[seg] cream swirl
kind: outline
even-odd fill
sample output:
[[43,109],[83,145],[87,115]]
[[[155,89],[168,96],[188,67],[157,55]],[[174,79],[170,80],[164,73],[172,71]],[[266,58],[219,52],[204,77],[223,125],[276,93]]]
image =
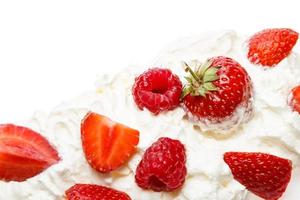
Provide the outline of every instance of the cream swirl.
[[[225,31],[186,38],[176,42],[164,50],[154,61],[150,66],[157,66],[168,67],[182,78],[184,72],[181,66],[181,62],[197,59],[202,60],[219,55],[231,57],[239,62],[248,72],[253,82],[255,92],[254,97],[254,113],[252,119],[246,123],[241,124],[230,137],[220,138],[213,134],[203,133],[189,121],[185,117],[185,113],[181,107],[155,116],[146,110],[140,111],[134,103],[131,93],[131,88],[135,78],[138,74],[147,69],[147,66],[128,68],[117,74],[100,76],[97,82],[97,89],[83,94],[72,100],[62,104],[48,114],[39,112],[35,113],[31,120],[23,124],[41,133],[54,144],[62,157],[62,161],[42,173],[22,183],[10,182],[0,182],[1,193],[0,199],[57,200],[63,199],[64,191],[75,183],[88,183],[103,184],[126,192],[135,200],[151,200],[155,199],[170,200],[241,200],[252,199],[244,187],[232,178],[229,168],[223,161],[223,153],[227,151],[253,151],[268,152],[283,157],[291,159],[295,167],[299,166],[300,143],[300,118],[298,114],[291,111],[287,103],[287,99],[290,89],[300,83],[300,56],[293,53],[276,67],[268,69],[252,65],[247,59],[245,49],[245,38],[237,36],[234,31]],[[86,161],[82,150],[80,136],[80,123],[85,114],[90,110],[105,115],[140,131],[140,141],[137,154],[123,167],[107,175],[99,174],[89,167]],[[186,146],[187,154],[187,165],[188,173],[185,184],[181,190],[173,193],[158,193],[140,189],[134,182],[135,169],[143,153],[154,141],[163,136],[178,139]]]

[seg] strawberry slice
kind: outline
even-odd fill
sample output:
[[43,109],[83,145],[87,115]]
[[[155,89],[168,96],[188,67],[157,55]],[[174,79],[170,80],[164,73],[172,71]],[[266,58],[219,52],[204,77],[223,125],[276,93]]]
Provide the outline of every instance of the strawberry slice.
[[89,112],[85,117],[82,122],[81,127],[81,136],[83,148],[86,158],[90,165],[99,172],[106,173],[118,168],[126,162],[128,161],[132,154],[134,154],[136,150],[136,146],[139,141],[139,131],[128,127],[124,125],[113,121],[107,117],[97,114],[98,113]]
[[7,124],[3,125],[0,125],[0,179],[6,181],[18,181],[20,182],[32,177],[40,173],[52,165],[58,162],[60,159],[57,152],[49,143],[45,138],[38,133],[28,128],[14,125],[12,124]]
[[90,184],[76,184],[70,188],[65,192],[66,194],[67,200],[117,200],[131,200],[131,199],[126,193],[110,188],[102,186]]
[[256,153],[234,152],[228,152],[224,154],[224,161],[228,164],[235,179],[243,185],[250,191],[262,198],[269,200],[276,200],[282,196],[286,189],[291,177],[292,165],[292,161],[272,155],[263,153]]
[[299,34],[293,30],[285,28],[275,28],[271,29],[266,29],[259,32],[253,35],[249,40],[249,45],[248,58],[252,63],[256,64],[260,64],[264,66],[271,67],[275,66],[290,54],[298,39]]
[[292,108],[294,111],[299,113],[300,115],[300,85],[299,85],[295,87],[294,87],[291,92],[291,98],[289,99],[290,101],[289,103]]

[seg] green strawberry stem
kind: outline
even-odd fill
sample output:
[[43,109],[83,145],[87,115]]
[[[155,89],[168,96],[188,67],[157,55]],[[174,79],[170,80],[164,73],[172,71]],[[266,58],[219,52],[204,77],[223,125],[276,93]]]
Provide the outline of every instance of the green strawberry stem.
[[190,73],[195,80],[200,84],[203,82],[201,80],[190,67],[185,61],[184,63],[185,71]]
[[181,95],[181,101],[185,96],[189,95],[194,96],[201,96],[205,97],[206,95],[207,94],[218,89],[213,83],[215,81],[219,78],[217,74],[217,70],[218,71],[220,67],[218,66],[212,66],[213,61],[212,60],[208,60],[197,68],[197,66],[195,71],[191,69],[191,67],[185,62],[183,62],[184,66],[186,72],[189,72],[190,76],[185,77],[188,82],[184,87],[184,88]]

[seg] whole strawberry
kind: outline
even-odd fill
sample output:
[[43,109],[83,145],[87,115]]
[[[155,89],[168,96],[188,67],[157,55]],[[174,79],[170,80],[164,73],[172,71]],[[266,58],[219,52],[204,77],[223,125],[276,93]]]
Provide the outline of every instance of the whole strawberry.
[[143,157],[136,170],[135,180],[139,187],[146,189],[149,189],[160,192],[161,191],[171,191],[175,190],[179,188],[184,184],[185,178],[187,172],[186,165],[186,160],[185,149],[183,145],[180,141],[167,138],[160,138],[157,142],[153,143],[146,151],[143,156]]
[[297,86],[292,89],[290,99],[289,98],[290,102],[289,103],[292,108],[294,111],[299,113],[300,115],[300,85],[298,86]]
[[249,40],[249,45],[248,58],[252,63],[256,64],[260,64],[264,66],[271,67],[277,64],[289,55],[292,50],[298,39],[298,33],[290,29],[284,28],[275,28],[273,29],[266,29],[259,32],[252,36]]
[[292,165],[292,161],[272,155],[263,153],[256,153],[234,152],[228,152],[224,154],[224,160],[230,168],[234,178],[236,180],[246,187],[250,191],[262,198],[269,200],[276,200],[282,196],[286,189],[291,177]]
[[172,73],[171,70],[162,68],[152,68],[137,77],[133,86],[132,91],[133,97],[135,102],[138,107],[142,110],[146,108],[154,114],[158,114],[163,111],[171,110],[179,106],[180,101],[180,97],[182,89],[182,84],[178,76]]
[[110,188],[104,186],[89,184],[76,184],[70,188],[65,192],[66,194],[67,200],[131,200],[131,199],[126,193]]
[[[239,63],[232,59],[227,57],[220,56],[218,57],[213,57],[203,64],[198,66],[194,72],[186,63],[186,71],[190,72],[191,75],[186,78],[188,82],[185,86],[182,93],[183,105],[189,116],[195,121],[199,120],[209,127],[212,123],[213,126],[218,125],[217,127],[223,129],[229,129],[231,126],[236,124],[244,118],[251,111],[252,103],[250,100],[252,96],[252,82],[247,72]],[[239,115],[236,114],[239,108]],[[228,123],[221,123],[226,121]]]

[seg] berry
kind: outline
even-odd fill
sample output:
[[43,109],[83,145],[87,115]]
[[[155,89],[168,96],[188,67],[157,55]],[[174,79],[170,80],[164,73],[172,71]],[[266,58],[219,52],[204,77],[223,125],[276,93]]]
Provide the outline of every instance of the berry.
[[181,187],[184,183],[187,170],[185,165],[186,161],[185,149],[183,145],[180,141],[167,138],[161,138],[149,147],[144,154],[142,159],[139,164],[136,170],[135,180],[139,187],[146,189],[150,189],[158,192],[163,191],[167,191],[167,192],[175,190]]
[[252,63],[256,64],[260,64],[264,66],[271,67],[279,63],[290,54],[292,50],[298,39],[298,33],[290,29],[284,28],[275,28],[273,29],[266,29],[259,32],[253,35],[249,40],[249,45],[248,58]]
[[182,93],[183,105],[188,114],[195,120],[217,124],[233,116],[238,107],[243,107],[245,112],[249,112],[252,104],[249,100],[252,96],[252,82],[246,70],[236,61],[230,58],[221,56],[219,57],[214,57],[210,59],[205,63],[201,65],[194,71],[186,64],[186,71],[190,72],[192,76],[186,77],[188,83],[184,88]]
[[133,97],[136,104],[140,109],[146,108],[154,114],[158,114],[163,111],[171,110],[175,108],[179,105],[180,101],[180,96],[182,88],[182,84],[180,80],[177,75],[173,74],[170,69],[152,68],[137,77],[133,86],[132,91]]
[[289,102],[293,110],[299,113],[300,115],[300,85],[292,89],[291,95],[290,102]]
[[292,161],[272,155],[263,153],[255,153],[233,152],[228,152],[224,154],[224,160],[228,165],[232,173],[235,180],[236,180],[246,187],[248,190],[262,198],[269,200],[277,200],[285,191],[290,180],[291,176],[292,166]]
[[66,194],[67,200],[131,200],[131,199],[126,193],[110,188],[103,186],[96,185],[90,184],[76,184],[70,188],[65,192]]
[[0,179],[6,181],[16,181],[20,182],[37,175],[52,165],[58,162],[60,159],[57,152],[50,144],[45,138],[38,133],[28,128],[14,125],[12,124],[5,124],[0,126]]
[[130,157],[134,154],[136,150],[136,146],[139,141],[139,131],[128,127],[124,125],[113,121],[107,117],[97,114],[98,113],[89,112],[85,117],[82,122],[81,127],[81,136],[83,148],[86,158],[88,162],[93,168],[102,173],[106,173],[118,168],[128,161]]

